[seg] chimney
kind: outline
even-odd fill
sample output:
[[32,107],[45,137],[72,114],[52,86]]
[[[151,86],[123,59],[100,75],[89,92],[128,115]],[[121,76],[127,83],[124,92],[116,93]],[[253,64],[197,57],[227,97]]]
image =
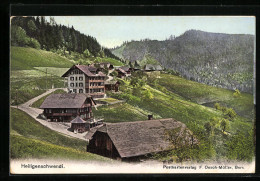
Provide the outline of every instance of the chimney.
[[153,115],[148,115],[148,120],[152,120],[153,119]]

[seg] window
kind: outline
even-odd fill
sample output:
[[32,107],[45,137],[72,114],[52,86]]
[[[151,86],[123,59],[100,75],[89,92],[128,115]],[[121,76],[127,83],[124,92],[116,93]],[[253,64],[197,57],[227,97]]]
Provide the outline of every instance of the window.
[[83,77],[79,77],[79,80],[83,80]]
[[83,87],[83,83],[79,83],[79,87]]
[[75,89],[72,90],[74,91],[72,92],[77,93],[77,90]]
[[77,77],[75,77],[76,82],[77,81]]
[[78,85],[78,83],[76,83],[76,88]]
[[74,83],[70,83],[70,86],[73,87],[74,87]]
[[83,89],[79,89],[79,93],[83,93]]
[[74,77],[70,77],[70,80],[73,81],[74,79]]

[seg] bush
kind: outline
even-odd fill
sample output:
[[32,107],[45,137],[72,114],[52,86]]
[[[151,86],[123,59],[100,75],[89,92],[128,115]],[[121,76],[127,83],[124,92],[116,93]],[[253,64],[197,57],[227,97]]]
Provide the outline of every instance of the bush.
[[241,95],[240,91],[237,89],[235,89],[235,92],[233,94],[234,97],[240,97]]
[[227,109],[226,109],[224,113],[224,115],[225,117],[230,119],[233,120],[236,116],[237,115],[235,111],[231,108]]
[[34,38],[30,38],[30,42],[29,40],[28,45],[29,46],[36,49],[40,49],[41,47],[40,43],[35,39]]
[[226,119],[222,119],[220,123],[220,127],[221,127],[223,133],[227,130],[231,129],[230,128],[230,125],[228,120]]
[[251,130],[251,131],[246,134],[248,135],[245,135],[241,132],[240,131],[233,136],[232,136],[231,140],[227,142],[228,151],[227,156],[228,158],[232,160],[245,161],[252,161],[253,156],[254,158],[255,148],[254,141],[253,130]]
[[221,110],[221,107],[219,103],[215,103],[214,108],[215,106],[216,110]]

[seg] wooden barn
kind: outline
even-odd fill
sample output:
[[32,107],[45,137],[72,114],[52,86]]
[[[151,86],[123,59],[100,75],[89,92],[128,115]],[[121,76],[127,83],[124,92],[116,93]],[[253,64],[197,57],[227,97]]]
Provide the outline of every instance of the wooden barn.
[[[87,133],[87,138],[90,140],[86,151],[115,159],[119,159],[125,161],[136,161],[146,155],[153,153],[157,153],[169,149],[171,145],[166,136],[165,131],[170,130],[177,128],[181,128],[180,132],[185,129],[186,129],[186,125],[182,123],[171,118],[166,119],[151,120],[131,122],[111,123],[107,123],[93,132],[89,132],[89,136]],[[198,141],[189,134],[186,139],[192,140],[192,144]]]
[[77,94],[71,94],[65,93],[67,94],[52,94],[47,97],[44,101],[40,107],[40,109],[44,109],[43,113],[46,118],[51,120],[52,121],[61,121],[68,122],[70,121],[79,115],[82,119],[87,120],[92,119],[93,115],[92,110],[92,106],[95,106],[96,104],[91,96],[86,94],[81,93]]
[[119,83],[120,85],[119,81],[105,81],[105,90],[107,91],[111,91],[118,92],[119,90]]

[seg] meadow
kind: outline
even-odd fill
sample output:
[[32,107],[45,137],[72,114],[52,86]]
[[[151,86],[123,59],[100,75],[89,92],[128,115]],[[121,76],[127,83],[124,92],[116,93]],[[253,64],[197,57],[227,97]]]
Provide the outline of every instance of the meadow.
[[87,142],[83,140],[78,139],[63,135],[48,128],[37,122],[30,116],[26,113],[22,111],[15,108],[11,108],[10,127],[10,142],[11,158],[57,158],[67,159],[92,160],[109,161],[109,159],[96,155],[86,152],[86,148]]

